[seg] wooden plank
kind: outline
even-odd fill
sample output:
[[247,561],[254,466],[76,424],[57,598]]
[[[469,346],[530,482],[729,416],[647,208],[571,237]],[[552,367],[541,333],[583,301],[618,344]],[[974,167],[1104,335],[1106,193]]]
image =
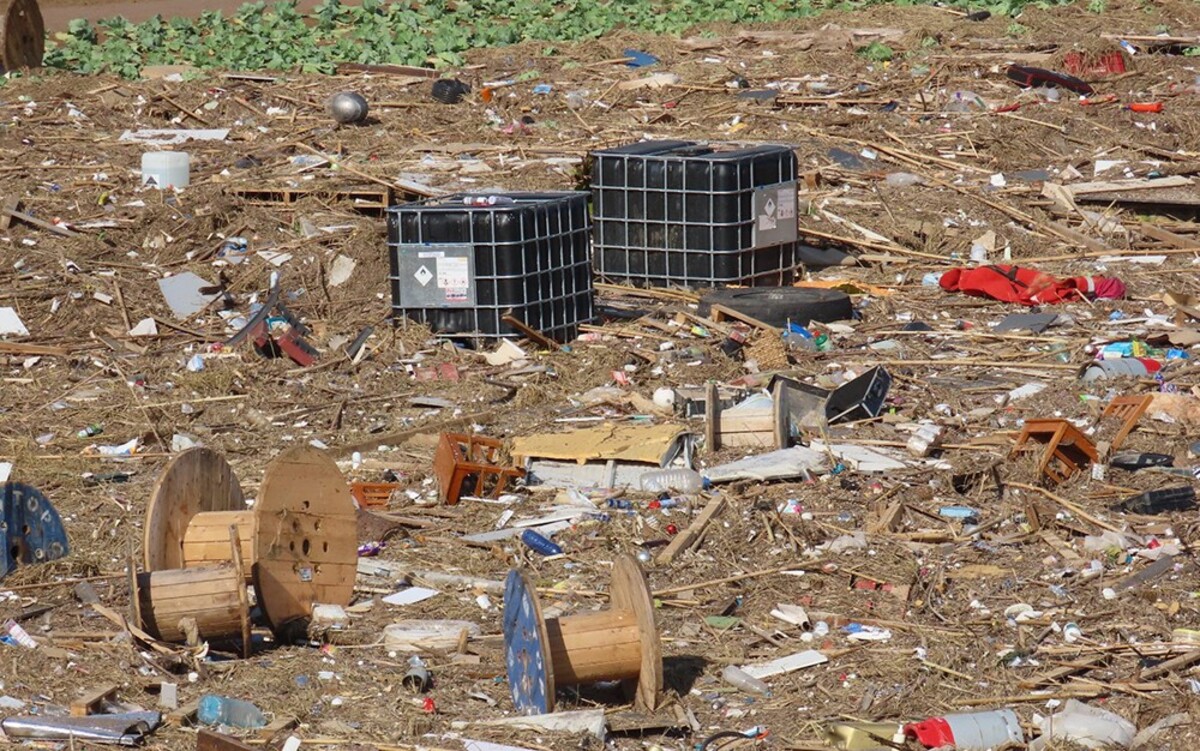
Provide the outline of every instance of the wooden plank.
[[1142,680],[1152,680],[1159,677],[1164,676],[1177,669],[1187,667],[1197,662],[1200,662],[1200,649],[1191,651],[1179,656],[1166,661],[1154,667],[1143,672],[1141,676]]
[[710,318],[714,321],[719,323],[729,319],[740,321],[768,332],[777,333],[781,333],[781,329],[766,323],[758,319],[748,315],[719,304],[713,304],[710,309]]
[[70,705],[70,715],[76,717],[82,717],[99,712],[104,702],[114,700],[116,695],[120,688],[119,684],[110,684],[89,691],[80,697],[72,701]]
[[1031,689],[1060,683],[1063,679],[1079,673],[1085,672],[1103,663],[1107,658],[1106,654],[1090,655],[1079,661],[1057,667],[1042,674],[1021,680],[1018,685],[1022,688]]
[[1141,178],[1126,180],[1098,181],[1070,184],[1065,186],[1074,196],[1078,196],[1096,193],[1120,192],[1183,187],[1192,185],[1193,181],[1189,178],[1182,176],[1170,176],[1162,178],[1146,179]]
[[200,729],[197,736],[196,751],[255,751],[253,748],[232,737],[216,733],[206,729]]
[[1142,234],[1150,238],[1167,244],[1177,248],[1190,248],[1194,247],[1198,244],[1195,240],[1173,233],[1149,223],[1138,224],[1137,230]]
[[557,351],[562,349],[561,345],[543,334],[543,333],[529,326],[513,315],[512,311],[508,311],[500,319],[534,342],[552,351]]
[[169,713],[166,717],[167,724],[178,727],[190,725],[194,719],[198,711],[198,707],[199,699],[197,698],[185,703],[175,710]]
[[656,563],[661,565],[670,564],[682,551],[687,549],[702,534],[718,511],[724,506],[724,496],[712,497],[699,515],[688,527],[680,532],[656,558]]

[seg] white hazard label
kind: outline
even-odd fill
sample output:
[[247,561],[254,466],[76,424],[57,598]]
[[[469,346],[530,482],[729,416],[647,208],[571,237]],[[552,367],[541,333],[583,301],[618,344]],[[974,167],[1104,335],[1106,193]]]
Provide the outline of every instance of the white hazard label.
[[432,280],[434,275],[427,266],[423,265],[414,273],[414,278],[423,286],[427,286],[430,281]]
[[759,217],[759,230],[761,231],[777,229],[776,204],[772,199],[768,198],[763,205],[763,213]]

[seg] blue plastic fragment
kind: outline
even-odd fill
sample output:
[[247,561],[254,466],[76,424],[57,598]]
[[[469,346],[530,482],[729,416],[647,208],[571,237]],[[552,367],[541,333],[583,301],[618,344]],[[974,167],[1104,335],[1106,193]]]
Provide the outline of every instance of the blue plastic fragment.
[[646,52],[630,48],[625,50],[623,54],[627,61],[628,66],[634,68],[646,67],[654,65],[660,62],[658,58]]

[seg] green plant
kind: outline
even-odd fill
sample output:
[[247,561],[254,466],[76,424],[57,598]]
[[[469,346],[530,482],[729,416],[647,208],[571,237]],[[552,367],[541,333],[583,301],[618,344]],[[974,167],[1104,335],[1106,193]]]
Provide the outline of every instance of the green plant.
[[[418,3],[365,0],[352,6],[339,0],[322,0],[306,14],[299,11],[295,0],[247,3],[230,16],[207,10],[197,19],[155,17],[137,25],[119,17],[93,24],[76,20],[49,41],[44,65],[85,74],[106,73],[135,78],[146,64],[189,64],[200,69],[332,71],[339,62],[459,66],[469,50],[532,41],[543,43],[543,55],[557,54],[556,44],[597,38],[620,27],[664,36],[697,32],[696,24],[773,22],[805,17],[833,8],[858,8],[885,3],[912,5],[930,0],[428,0]],[[984,5],[994,13],[1017,14],[1025,7],[1061,4],[1068,0],[993,0]],[[894,51],[878,42],[859,50],[863,57],[880,63],[894,58]],[[978,0],[949,0],[950,5],[978,8]],[[1014,23],[1009,35],[1019,36],[1025,29]],[[700,33],[712,35],[711,29],[700,28]]]
[[895,54],[893,49],[887,45],[880,42],[874,42],[856,50],[857,55],[867,60],[874,62],[884,62],[892,60]]

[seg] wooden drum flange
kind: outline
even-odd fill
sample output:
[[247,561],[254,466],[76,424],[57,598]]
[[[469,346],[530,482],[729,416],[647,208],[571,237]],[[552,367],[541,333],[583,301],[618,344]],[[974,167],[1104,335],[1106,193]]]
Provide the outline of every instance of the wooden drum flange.
[[660,642],[654,620],[653,606],[644,574],[632,556],[619,556],[614,563],[610,594],[611,610],[545,619],[528,573],[518,570],[510,570],[505,587],[503,622],[507,672],[514,704],[522,714],[544,714],[554,710],[556,686],[616,680],[624,681],[634,692],[635,705],[640,709],[653,712],[658,706],[663,677]]
[[352,597],[357,561],[356,511],[350,491],[335,463],[323,452],[311,447],[296,447],[281,454],[268,464],[254,509],[247,509],[239,482],[227,462],[216,452],[203,448],[189,449],[173,459],[161,474],[147,509],[144,551],[147,572],[178,568],[212,567],[230,559],[229,527],[235,527],[241,556],[247,563],[243,582],[253,584],[265,619],[277,635],[308,620],[314,603],[348,605]]

